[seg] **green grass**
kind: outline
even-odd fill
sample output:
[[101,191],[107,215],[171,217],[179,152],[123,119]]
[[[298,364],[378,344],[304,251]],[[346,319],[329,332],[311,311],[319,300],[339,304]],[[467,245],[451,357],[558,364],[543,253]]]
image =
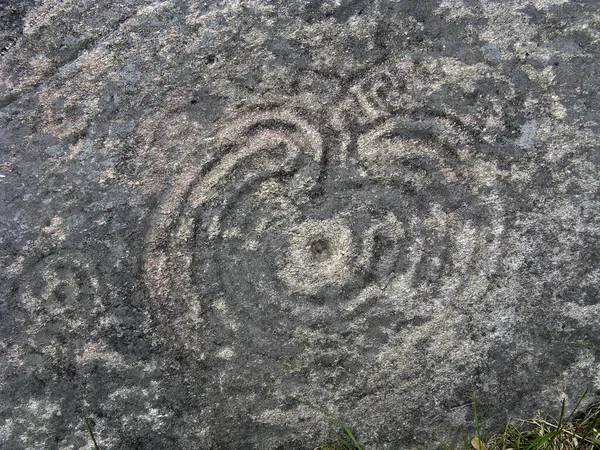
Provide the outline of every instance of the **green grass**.
[[559,419],[537,417],[533,419],[521,422],[518,426],[508,425],[503,432],[487,440],[481,441],[484,445],[482,450],[600,450],[600,401],[590,406],[581,418],[574,419],[573,415],[575,411],[565,418],[565,403],[563,402]]
[[348,428],[344,426],[338,435],[333,441],[329,441],[318,447],[314,450],[363,450],[354,437],[352,433]]
[[[482,424],[475,402],[473,402],[474,414],[475,436],[470,440],[464,438],[464,450],[600,450],[600,401],[593,403],[580,418],[574,417],[585,397],[584,394],[570,414],[566,416],[566,402],[563,401],[560,415],[558,419],[538,417],[528,420],[519,420],[516,425],[508,424],[502,432],[486,439],[485,434],[485,420]],[[368,450],[359,445],[349,428],[335,417],[318,407],[302,402],[332,418],[340,430],[334,441],[324,443],[313,450]],[[459,450],[446,444],[434,436],[435,441],[446,450]],[[574,344],[600,352],[600,348],[581,342]]]
[[475,449],[477,444],[481,444],[481,450],[584,450],[600,450],[600,402],[594,403],[580,419],[573,419],[572,415],[565,419],[565,407],[564,401],[559,420],[544,418],[539,416],[534,419],[523,421],[518,426],[508,425],[503,432],[486,440],[479,440],[472,445]]
[[[483,427],[478,416],[476,408],[474,407],[476,435],[471,440],[465,439],[464,450],[600,450],[600,401],[596,402],[590,406],[580,418],[573,418],[575,412],[581,404],[583,397],[570,415],[566,417],[565,402],[563,402],[559,419],[537,417],[530,420],[522,420],[516,425],[507,425],[503,432],[486,439]],[[351,431],[338,420],[341,430],[339,434],[333,441],[324,443],[313,450],[367,450],[359,445]],[[456,448],[438,441],[445,450],[459,450]]]

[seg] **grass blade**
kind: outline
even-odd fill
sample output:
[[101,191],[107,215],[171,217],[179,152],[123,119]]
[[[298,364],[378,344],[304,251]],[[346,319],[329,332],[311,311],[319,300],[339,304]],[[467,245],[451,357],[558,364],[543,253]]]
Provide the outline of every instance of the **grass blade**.
[[438,436],[434,434],[433,436],[436,441],[446,450],[453,450],[453,449],[441,440]]
[[[337,426],[341,428],[342,432],[350,439],[350,443],[342,436],[337,437],[338,442],[345,446],[339,450],[363,450],[351,431],[341,420],[323,408],[289,394],[285,397],[305,405],[321,413]],[[330,448],[334,450],[338,448],[337,444],[327,444],[316,448],[325,449]]]
[[600,347],[598,347],[588,344],[578,341],[576,341],[575,344],[583,347],[597,351],[600,351]]
[[526,450],[536,450],[540,448],[541,448],[541,446],[554,437],[555,433],[556,432],[552,432],[546,435],[542,436],[541,436],[533,440],[529,445]]
[[583,401],[587,395],[587,390],[580,398],[567,419],[567,422],[571,421],[575,413],[577,412]]
[[349,428],[346,425],[342,424],[343,430],[350,439],[351,439],[352,443],[356,448],[356,450],[362,450],[361,446],[359,444]]
[[96,441],[90,424],[87,417],[86,418],[85,412],[81,413],[83,414],[84,421],[88,432],[92,440],[95,450],[100,450],[100,449]]

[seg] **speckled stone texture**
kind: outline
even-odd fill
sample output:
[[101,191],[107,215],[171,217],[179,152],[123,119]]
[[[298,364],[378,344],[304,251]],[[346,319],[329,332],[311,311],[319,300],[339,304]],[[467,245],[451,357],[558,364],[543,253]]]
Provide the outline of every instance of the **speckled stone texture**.
[[563,397],[571,409],[587,390],[586,405],[600,394],[600,353],[576,343],[600,346],[600,2],[593,0],[409,0],[243,1],[46,0],[0,3],[0,447],[8,449],[90,449],[81,413],[88,414],[101,449],[311,449],[334,432],[327,418],[300,401],[315,403],[342,419],[367,449],[401,449],[434,445],[432,434],[453,443],[473,433],[473,400],[492,431],[511,418],[558,412]]

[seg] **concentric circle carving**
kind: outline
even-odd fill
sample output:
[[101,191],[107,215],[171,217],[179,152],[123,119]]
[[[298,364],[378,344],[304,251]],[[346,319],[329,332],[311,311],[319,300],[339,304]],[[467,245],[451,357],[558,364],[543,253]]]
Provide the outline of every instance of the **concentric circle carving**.
[[[319,352],[334,352],[336,361],[350,357],[346,349],[352,348],[353,358],[406,358],[399,373],[407,374],[418,369],[409,353],[424,335],[438,340],[436,354],[451,354],[453,342],[446,336],[460,320],[465,304],[481,302],[500,253],[504,231],[503,212],[493,171],[488,173],[473,151],[477,142],[460,127],[459,121],[425,111],[413,114],[404,113],[397,105],[406,87],[402,81],[384,78],[363,92],[365,81],[350,89],[348,96],[325,110],[346,108],[337,124],[331,124],[323,108],[274,104],[258,106],[228,117],[207,146],[208,161],[189,165],[162,203],[148,236],[145,272],[151,300],[159,316],[174,324],[169,332],[200,353],[213,352],[236,365],[250,354],[264,354],[264,345],[287,350],[276,358],[284,358],[295,371],[318,366]],[[226,349],[213,349],[201,339],[190,339],[208,328],[230,330]]]

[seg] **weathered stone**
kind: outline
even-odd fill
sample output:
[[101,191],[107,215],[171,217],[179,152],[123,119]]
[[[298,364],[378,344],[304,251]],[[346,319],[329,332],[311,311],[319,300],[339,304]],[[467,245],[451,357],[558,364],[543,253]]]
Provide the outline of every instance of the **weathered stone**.
[[327,438],[332,428],[327,418],[301,402],[312,402],[343,418],[366,448],[408,448],[433,442],[433,433],[452,443],[473,432],[473,399],[492,430],[511,418],[558,411],[563,397],[571,409],[587,390],[589,403],[600,391],[600,354],[578,342],[600,347],[600,3],[580,0],[305,1],[58,1],[1,3],[0,122],[1,273],[0,284],[0,447],[5,448],[90,448],[81,412],[89,416],[102,449],[163,448],[311,448]]

